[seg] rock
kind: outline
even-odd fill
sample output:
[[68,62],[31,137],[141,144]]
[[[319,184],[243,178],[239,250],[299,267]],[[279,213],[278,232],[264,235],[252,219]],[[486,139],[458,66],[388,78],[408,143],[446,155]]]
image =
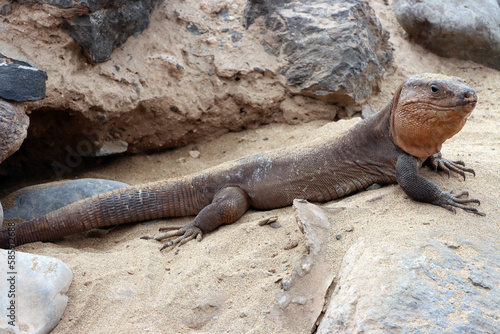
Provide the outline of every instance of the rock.
[[127,184],[115,181],[100,179],[81,179],[77,180],[53,182],[23,188],[9,195],[2,200],[4,207],[4,216],[7,223],[9,220],[22,221],[31,220],[41,216],[77,201],[106,192],[130,186]]
[[54,258],[9,250],[0,250],[0,307],[0,333],[49,333],[59,322],[66,308],[68,300],[66,294],[73,279],[73,274],[66,264],[59,260]]
[[416,1],[410,0],[394,0],[393,7],[398,21],[406,32],[419,43],[441,56],[472,60],[490,67],[500,70],[500,19],[500,3],[495,0],[481,0],[469,3],[458,0],[433,1],[429,0]]
[[[4,161],[4,160],[19,149],[27,135],[27,130],[29,123],[29,119],[24,112],[20,111],[19,109],[8,103],[0,100],[0,120],[1,118],[0,127],[0,162]],[[0,85],[0,89],[5,85]],[[0,73],[2,67],[0,64]]]
[[[328,242],[328,231],[330,227],[330,222],[325,212],[317,205],[301,200],[296,199],[293,203],[296,213],[296,220],[304,237],[301,243],[305,243],[306,253],[294,263],[290,277],[282,281],[283,292],[279,293],[276,297],[277,302],[270,314],[271,318],[281,324],[292,332],[303,333],[310,333],[315,326],[317,320],[323,308],[325,295],[333,280],[334,276],[327,258],[331,252],[332,243]],[[295,248],[287,245],[288,249]]]
[[79,16],[70,21],[66,21],[64,26],[70,36],[82,47],[82,51],[89,63],[98,63],[107,61],[114,50],[124,44],[127,39],[132,35],[136,36],[149,26],[152,13],[161,0],[145,0],[129,2],[124,2],[119,0],[113,1],[86,1],[84,0],[80,3],[90,6],[91,14]]
[[0,79],[2,83],[0,86],[0,97],[6,100],[21,102],[28,101],[37,101],[45,98],[46,88],[46,81],[48,78],[46,72],[37,69],[33,67],[4,62],[0,62]]
[[100,156],[106,156],[118,154],[126,152],[128,148],[128,144],[124,141],[120,140],[116,140],[116,141],[105,142],[101,147],[93,152],[93,156],[99,157]]
[[498,306],[500,302],[500,254],[491,244],[475,240],[468,240],[463,236],[446,235],[460,241],[460,248],[449,248],[446,243],[433,238],[415,234],[406,244],[387,242],[359,241],[350,248],[344,257],[340,271],[339,278],[326,313],[316,333],[496,333],[500,333],[500,319],[498,315]]
[[288,63],[279,70],[286,77],[286,84],[292,86],[295,92],[346,105],[362,102],[375,92],[379,92],[379,84],[382,76],[392,59],[392,52],[389,40],[389,33],[383,29],[374,12],[367,2],[354,0],[344,1],[302,1],[250,0],[245,10],[245,22],[247,29],[259,16],[264,16],[266,28],[270,29],[276,33],[277,43],[264,40],[272,54],[281,55]]
[[201,153],[197,150],[191,150],[190,149],[189,154],[192,158],[196,159],[200,158]]

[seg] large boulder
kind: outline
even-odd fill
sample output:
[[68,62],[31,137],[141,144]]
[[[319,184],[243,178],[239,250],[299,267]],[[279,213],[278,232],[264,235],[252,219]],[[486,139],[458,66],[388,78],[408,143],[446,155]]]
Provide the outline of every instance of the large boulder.
[[264,17],[265,27],[275,32],[277,41],[264,40],[268,51],[284,58],[287,63],[279,70],[285,77],[286,83],[297,93],[308,95],[346,105],[362,102],[374,93],[378,92],[381,77],[392,60],[392,52],[389,40],[389,33],[382,27],[373,10],[367,2],[354,0],[342,1],[301,1],[251,0],[247,3],[245,23],[248,28],[260,16]]
[[500,3],[496,0],[481,0],[470,2],[459,0],[445,0],[441,1],[423,0],[419,1],[411,0],[394,0],[393,7],[398,21],[406,32],[419,43],[441,56],[472,60],[490,67],[500,70],[500,12]]
[[469,238],[463,235],[447,235],[458,242],[443,241],[429,236],[415,234],[412,239],[402,243],[388,243],[386,239],[378,242],[361,240],[352,246],[344,256],[338,280],[329,305],[318,329],[317,333],[458,333],[500,333],[500,320],[498,316],[498,306],[500,302],[500,257],[498,251],[493,245]]

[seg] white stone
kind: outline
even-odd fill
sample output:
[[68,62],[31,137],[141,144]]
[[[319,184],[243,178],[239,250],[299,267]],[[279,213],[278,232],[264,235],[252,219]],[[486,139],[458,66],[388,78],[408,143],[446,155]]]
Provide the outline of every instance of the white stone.
[[[49,333],[59,322],[67,306],[68,298],[65,294],[68,290],[73,278],[73,274],[67,265],[61,261],[54,258],[9,250],[0,250],[0,333],[33,334]],[[14,314],[16,318],[10,319],[9,314]]]

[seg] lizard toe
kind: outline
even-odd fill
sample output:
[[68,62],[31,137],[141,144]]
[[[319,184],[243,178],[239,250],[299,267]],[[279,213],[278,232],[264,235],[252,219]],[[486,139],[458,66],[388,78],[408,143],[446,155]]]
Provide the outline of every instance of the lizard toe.
[[[181,235],[179,237],[164,244],[163,245],[160,249],[160,251],[161,251],[166,248],[171,246],[176,245],[179,247],[183,244],[191,240],[196,238],[197,241],[201,241],[202,237],[202,233],[200,229],[196,227],[192,226],[191,226],[187,228],[183,228],[175,232],[175,236]],[[174,232],[174,231],[171,231],[166,234]],[[170,236],[174,236],[172,233]]]
[[453,212],[456,213],[456,208],[459,208],[469,213],[477,214],[481,216],[486,216],[483,212],[478,211],[478,209],[468,204],[474,203],[480,205],[480,200],[473,198],[461,198],[466,197],[470,194],[466,191],[463,191],[457,194],[453,194],[450,192],[443,192],[441,197],[434,203],[433,203]]

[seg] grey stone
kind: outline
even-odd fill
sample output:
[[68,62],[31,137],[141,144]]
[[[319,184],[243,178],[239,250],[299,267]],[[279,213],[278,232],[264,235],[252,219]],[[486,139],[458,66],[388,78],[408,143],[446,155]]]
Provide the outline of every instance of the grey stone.
[[121,188],[128,187],[128,184],[115,181],[100,179],[80,179],[78,180],[54,182],[23,188],[9,195],[2,200],[4,207],[4,215],[6,222],[10,220],[21,220],[25,221],[34,219],[77,201],[106,192]]
[[72,38],[82,47],[82,51],[88,62],[93,63],[103,62],[108,60],[114,49],[123,45],[129,36],[137,36],[149,26],[152,13],[156,7],[162,0],[125,1],[116,0],[114,1],[81,1],[93,11],[89,14],[83,15],[66,22],[63,26]]
[[18,150],[27,135],[27,130],[29,123],[29,119],[27,115],[9,103],[0,100],[0,162],[4,161],[5,159]]
[[103,145],[99,148],[94,151],[92,155],[97,157],[114,155],[126,152],[128,148],[128,144],[124,141],[120,140],[115,140],[117,141],[111,141],[103,143]]
[[471,259],[457,248],[450,248],[440,241],[416,235],[412,241],[413,249],[409,251],[403,244],[392,245],[385,242],[368,242],[360,241],[349,249],[343,260],[338,281],[329,306],[319,327],[317,333],[475,333],[500,333],[500,320],[498,316],[498,305],[500,305],[500,254],[496,248],[488,243],[467,241],[459,236],[455,239],[462,240],[460,248],[470,248],[472,253],[477,254],[476,258]]
[[470,2],[459,0],[445,0],[441,1],[423,0],[419,1],[409,0],[394,0],[393,5],[397,19],[406,32],[419,43],[441,56],[472,60],[496,69],[500,69],[500,3],[496,0],[481,0]]
[[362,102],[374,93],[379,91],[379,84],[382,76],[392,59],[392,51],[389,41],[389,33],[383,29],[374,12],[367,2],[355,0],[339,1],[332,0],[324,1],[279,1],[253,0],[248,2],[245,11],[245,24],[247,28],[258,18],[263,16],[266,28],[276,33],[278,43],[263,41],[269,53],[282,56],[288,63],[280,69],[280,73],[285,76],[287,85],[294,87],[296,93],[306,94],[343,105],[349,105]]
[[0,62],[0,81],[3,83],[0,86],[0,97],[6,100],[21,102],[28,101],[37,101],[45,98],[46,88],[46,81],[48,78],[46,72],[37,69],[33,67],[4,62]]
[[68,300],[66,294],[74,276],[68,266],[58,259],[9,250],[0,250],[0,333],[35,333],[40,334],[49,333],[59,322],[66,308]]

